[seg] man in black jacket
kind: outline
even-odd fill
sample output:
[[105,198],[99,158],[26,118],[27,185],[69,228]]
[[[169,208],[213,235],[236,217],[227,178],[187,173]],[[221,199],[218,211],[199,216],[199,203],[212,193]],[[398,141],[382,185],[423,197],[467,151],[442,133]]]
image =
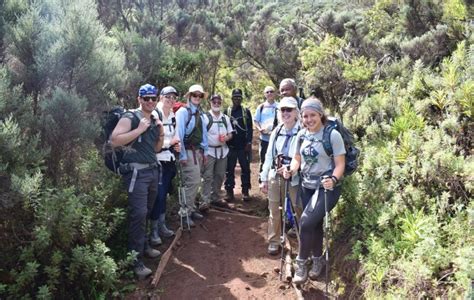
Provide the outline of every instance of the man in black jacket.
[[251,187],[250,176],[251,145],[252,143],[253,127],[251,114],[249,110],[241,105],[243,94],[241,89],[234,89],[232,92],[232,99],[233,105],[227,109],[226,113],[230,118],[234,129],[233,138],[227,142],[229,150],[226,174],[225,187],[227,194],[227,199],[231,202],[234,198],[233,190],[235,186],[235,169],[237,161],[238,160],[241,167],[241,176],[243,200],[246,201],[250,199],[249,192]]

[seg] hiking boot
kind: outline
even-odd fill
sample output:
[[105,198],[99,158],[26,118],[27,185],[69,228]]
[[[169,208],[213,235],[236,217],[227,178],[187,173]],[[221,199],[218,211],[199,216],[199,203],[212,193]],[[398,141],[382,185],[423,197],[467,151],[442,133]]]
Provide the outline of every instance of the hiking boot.
[[160,251],[155,249],[151,247],[147,247],[144,252],[145,255],[150,258],[155,258],[161,255],[161,253]]
[[278,244],[274,244],[270,243],[268,246],[268,254],[273,255],[277,255],[279,251],[279,246]]
[[249,191],[247,190],[243,190],[242,193],[243,197],[243,201],[248,201],[250,200]]
[[221,199],[216,201],[211,202],[211,205],[219,207],[227,208],[228,206],[227,202],[225,200]]
[[165,220],[166,215],[164,212],[162,215],[161,213],[158,220],[159,234],[165,238],[169,238],[173,236],[174,236],[175,233],[171,230],[167,228]]
[[201,214],[195,211],[191,213],[191,217],[195,220],[200,220],[204,219],[204,216]]
[[313,255],[312,260],[312,265],[311,269],[308,274],[310,279],[312,280],[316,280],[316,278],[320,275],[325,264],[325,261],[323,257],[314,257]]
[[210,205],[208,203],[204,202],[205,203],[201,203],[199,206],[199,211],[203,212],[207,212],[210,208]]
[[139,280],[143,280],[144,279],[148,276],[152,274],[152,270],[146,267],[143,263],[144,262],[138,261],[140,262],[136,262],[134,268],[133,267],[133,272],[135,273]]
[[226,190],[226,198],[224,198],[228,201],[234,201],[234,194],[233,189],[231,190]]
[[153,246],[161,245],[162,243],[162,241],[159,235],[159,229],[158,220],[151,220],[151,229],[150,236],[149,241],[150,239],[150,244]]
[[185,216],[183,217],[182,218],[183,229],[186,229],[188,226],[188,220],[189,222],[189,227],[194,227],[196,226],[194,222],[193,221],[190,216],[188,217]]
[[308,270],[307,261],[303,259],[298,259],[297,257],[296,261],[296,265],[295,272],[294,276],[292,280],[294,284],[303,284],[307,281],[308,275]]

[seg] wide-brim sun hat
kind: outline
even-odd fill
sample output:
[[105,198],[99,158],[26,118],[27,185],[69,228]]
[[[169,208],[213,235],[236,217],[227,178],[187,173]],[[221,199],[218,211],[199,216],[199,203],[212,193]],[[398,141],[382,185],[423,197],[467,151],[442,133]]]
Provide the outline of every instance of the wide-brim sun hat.
[[280,101],[279,105],[279,109],[284,108],[297,108],[297,102],[295,98],[291,97],[283,97]]
[[198,93],[204,94],[204,98],[206,98],[208,97],[208,93],[204,91],[203,87],[201,85],[197,84],[190,86],[187,93],[185,94],[185,98],[189,98],[191,93],[200,92]]

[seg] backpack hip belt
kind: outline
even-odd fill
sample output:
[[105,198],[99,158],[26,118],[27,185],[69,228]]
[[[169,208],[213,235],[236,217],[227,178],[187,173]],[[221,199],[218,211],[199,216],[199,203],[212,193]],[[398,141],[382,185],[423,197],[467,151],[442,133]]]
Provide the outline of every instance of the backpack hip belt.
[[197,161],[196,152],[198,150],[202,151],[204,150],[200,148],[202,147],[197,147],[193,145],[185,145],[186,149],[186,151],[191,151],[193,155],[194,164],[197,165]]
[[[139,169],[140,170],[146,170],[158,168],[161,164],[158,162],[154,162],[152,163],[132,163],[122,164],[119,168],[119,173],[121,174],[125,174],[131,171],[133,172],[129,187],[128,192],[131,193],[133,192]],[[124,170],[129,170],[125,172],[121,171]],[[160,177],[158,181],[161,181]]]
[[159,166],[160,165],[156,162],[152,162],[154,163],[129,163],[129,165],[138,170],[148,169],[149,168],[151,169]]
[[221,150],[220,151],[221,153],[219,154],[221,154],[219,159],[222,159],[223,157],[223,145],[214,146],[210,146],[210,145],[207,147],[214,148],[215,155],[216,159],[218,157],[217,155],[217,151],[220,147]]
[[[321,180],[324,175],[314,175],[308,174],[310,175],[305,175],[304,173],[300,173],[301,177],[308,180],[313,180],[317,181],[317,183],[320,188],[322,188],[321,181]],[[336,187],[341,185],[341,180],[334,185]]]

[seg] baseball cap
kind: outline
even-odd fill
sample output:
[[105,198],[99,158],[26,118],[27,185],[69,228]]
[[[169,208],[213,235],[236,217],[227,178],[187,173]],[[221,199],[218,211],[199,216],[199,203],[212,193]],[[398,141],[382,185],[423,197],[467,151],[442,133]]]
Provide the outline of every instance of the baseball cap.
[[139,97],[152,96],[157,96],[158,91],[156,87],[150,84],[144,84],[146,85],[142,85],[139,89]]
[[178,95],[178,94],[175,88],[171,86],[167,86],[165,87],[161,90],[160,95],[166,95],[172,93],[176,94],[174,95]]
[[297,103],[295,98],[291,97],[284,97],[280,100],[279,107],[280,109],[284,107],[289,108],[297,108]]
[[235,89],[233,89],[232,92],[232,97],[243,97],[242,90],[237,88]]

